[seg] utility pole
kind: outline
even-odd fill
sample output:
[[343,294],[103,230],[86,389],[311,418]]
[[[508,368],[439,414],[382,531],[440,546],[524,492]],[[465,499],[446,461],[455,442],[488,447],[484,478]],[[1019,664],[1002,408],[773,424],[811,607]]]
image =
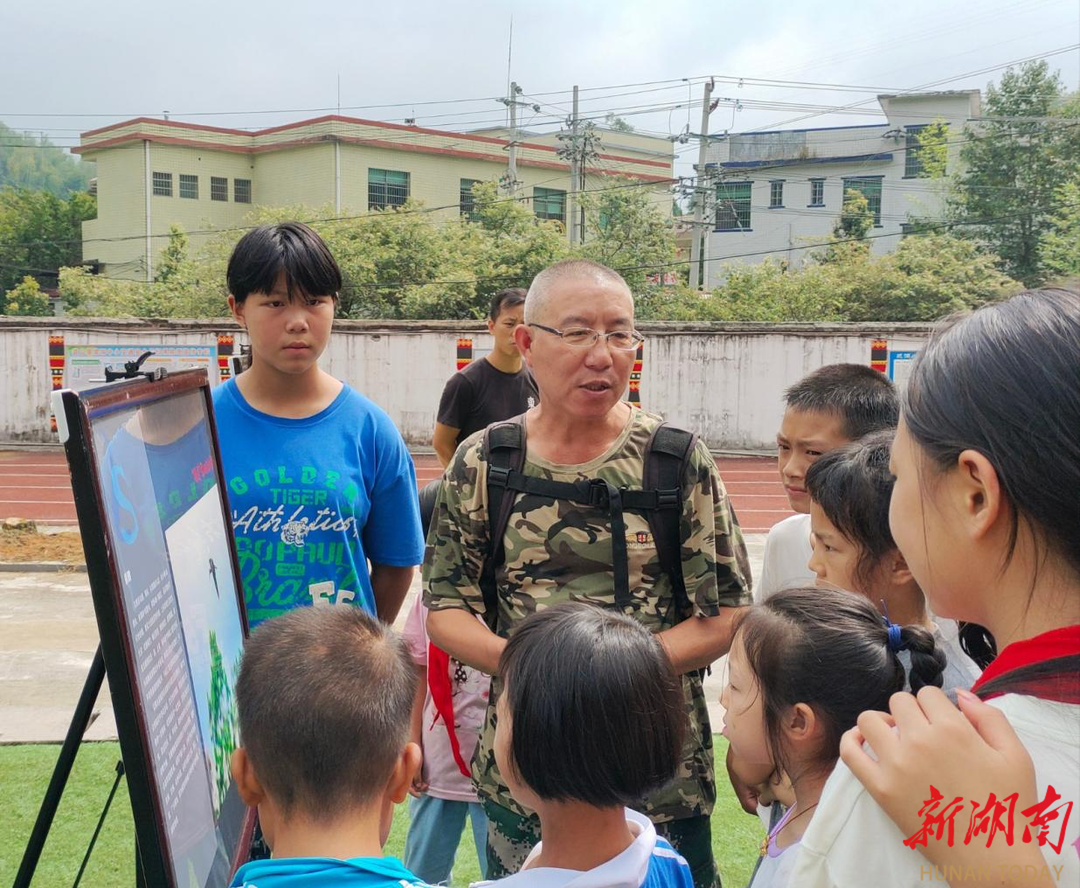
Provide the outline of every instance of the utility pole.
[[518,138],[517,127],[517,97],[522,91],[516,82],[512,82],[509,96],[506,103],[509,109],[510,125],[508,155],[508,173],[507,190],[511,196],[516,195],[518,185],[517,172],[517,142]]
[[696,169],[695,206],[691,245],[691,260],[689,278],[689,286],[693,289],[700,289],[702,285],[707,285],[707,281],[701,281],[700,271],[705,203],[707,199],[706,190],[706,165],[712,90],[715,82],[711,79],[705,84],[702,108],[701,131],[698,135],[699,143],[698,159]]
[[[582,227],[578,207],[579,181],[581,170],[581,164],[578,151],[574,150],[571,159],[571,193],[569,213],[569,224],[570,242],[575,245],[581,242]],[[570,125],[572,143],[576,148],[578,133],[579,97],[579,87],[574,84],[573,93],[572,115]]]

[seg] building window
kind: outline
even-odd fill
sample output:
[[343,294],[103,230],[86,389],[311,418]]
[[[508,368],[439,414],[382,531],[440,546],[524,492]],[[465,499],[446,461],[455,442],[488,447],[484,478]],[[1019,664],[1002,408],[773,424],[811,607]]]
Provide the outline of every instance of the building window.
[[228,179],[221,177],[212,177],[210,179],[210,194],[211,200],[218,201],[228,201]]
[[459,201],[460,215],[473,219],[475,208],[472,190],[474,186],[483,180],[460,179]]
[[373,210],[404,206],[409,196],[410,185],[408,172],[368,168],[368,209]]
[[556,220],[565,223],[565,212],[566,192],[563,190],[534,187],[533,196],[534,212],[538,218],[548,220]]
[[847,190],[853,190],[862,194],[866,199],[873,217],[873,224],[876,228],[881,226],[882,177],[852,177],[843,179],[843,191],[846,196]]
[[783,192],[784,184],[783,180],[775,180],[770,182],[770,208],[779,208],[783,207]]
[[717,188],[716,231],[724,231],[750,230],[751,226],[751,198],[752,182],[737,182],[735,183],[720,183]]
[[198,175],[179,174],[179,197],[187,199],[198,199]]
[[172,180],[172,173],[160,172],[155,171],[152,175],[152,192],[154,196],[171,197],[173,193]]
[[252,201],[252,195],[251,180],[247,179],[237,179],[233,180],[234,186],[233,198],[235,203],[243,203],[250,204]]
[[810,179],[810,201],[809,206],[815,207],[824,206],[824,179]]
[[[904,178],[929,178],[937,173],[927,173],[925,165],[928,146],[923,146],[920,141],[921,135],[928,125],[914,125],[906,127],[905,152],[905,163]],[[932,145],[929,149],[936,154],[937,145]],[[945,160],[943,154],[941,160]],[[942,176],[945,170],[941,170]]]

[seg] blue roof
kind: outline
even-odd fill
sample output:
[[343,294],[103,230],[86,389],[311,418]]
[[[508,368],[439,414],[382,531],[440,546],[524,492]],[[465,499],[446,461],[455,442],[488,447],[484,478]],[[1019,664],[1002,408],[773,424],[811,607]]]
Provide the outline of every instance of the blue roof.
[[835,126],[792,129],[765,131],[751,131],[711,135],[710,138],[721,138],[725,136],[729,139],[734,136],[751,136],[784,133],[813,132],[846,129],[884,128],[889,126],[888,121],[876,124]]
[[889,152],[856,155],[802,158],[740,161],[732,161],[719,163],[706,163],[706,168],[719,166],[725,169],[751,169],[763,167],[774,167],[800,165],[825,164],[832,164],[850,162],[883,161],[889,161],[893,160],[893,154]]

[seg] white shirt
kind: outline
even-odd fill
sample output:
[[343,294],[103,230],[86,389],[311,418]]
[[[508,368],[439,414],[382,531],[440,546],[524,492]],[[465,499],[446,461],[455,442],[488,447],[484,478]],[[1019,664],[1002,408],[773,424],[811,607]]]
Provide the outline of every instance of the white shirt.
[[689,865],[665,840],[659,839],[654,826],[648,818],[627,808],[624,815],[634,840],[629,847],[612,859],[588,871],[583,871],[549,867],[531,867],[532,862],[541,854],[542,842],[537,844],[530,853],[518,873],[499,880],[474,883],[470,888],[492,887],[505,888],[693,888]]
[[759,603],[782,589],[814,585],[816,575],[807,566],[812,554],[810,514],[796,514],[785,519],[772,527],[767,536],[764,552],[762,573],[758,582],[752,586],[755,603]]
[[[906,837],[878,805],[843,762],[838,762],[826,785],[815,814],[804,835],[790,883],[804,888],[842,888],[872,884],[877,888],[909,888],[927,883],[932,867],[922,854],[902,844]],[[988,701],[1004,712],[1034,761],[1039,801],[1044,798],[1049,784],[1063,797],[1059,804],[1073,802],[1061,852],[1057,854],[1048,844],[1041,849],[1048,866],[1062,869],[1050,871],[1051,879],[1061,886],[1080,885],[1080,805],[1080,706],[1044,701],[1028,696],[1010,694]],[[1026,821],[1017,810],[1014,817],[1015,841],[1021,842]],[[963,813],[956,818],[956,830],[966,833],[967,823]],[[1056,843],[1060,828],[1060,819],[1051,825],[1050,838]]]

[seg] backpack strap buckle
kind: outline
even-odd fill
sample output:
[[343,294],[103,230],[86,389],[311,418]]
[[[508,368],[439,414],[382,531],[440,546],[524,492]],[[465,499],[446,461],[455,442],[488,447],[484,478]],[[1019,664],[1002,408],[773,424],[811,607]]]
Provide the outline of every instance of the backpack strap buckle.
[[610,509],[610,501],[609,488],[605,480],[595,479],[580,479],[574,483],[574,487],[579,491],[582,503],[606,511]]
[[488,484],[503,488],[507,488],[511,469],[509,466],[502,466],[491,464],[488,468]]
[[680,507],[680,495],[681,491],[677,489],[669,489],[665,490],[656,490],[656,509],[663,510],[676,509]]

